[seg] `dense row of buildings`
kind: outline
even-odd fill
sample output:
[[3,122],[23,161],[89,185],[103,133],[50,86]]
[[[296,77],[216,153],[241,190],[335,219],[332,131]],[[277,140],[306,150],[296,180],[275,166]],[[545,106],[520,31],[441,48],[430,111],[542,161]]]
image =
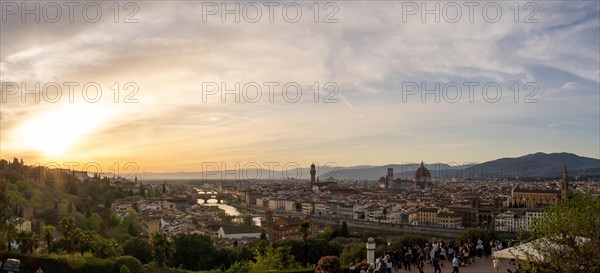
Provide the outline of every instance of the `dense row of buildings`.
[[[565,165],[561,180],[519,182],[500,180],[490,183],[483,181],[460,181],[448,182],[432,181],[430,173],[423,162],[415,172],[411,181],[394,179],[393,169],[389,168],[386,176],[376,181],[338,181],[330,178],[322,182],[316,178],[315,166],[311,165],[311,179],[309,183],[299,183],[295,181],[251,181],[231,181],[205,182],[205,187],[218,191],[201,194],[194,187],[180,184],[152,185],[120,178],[109,179],[110,184],[132,194],[132,196],[115,201],[111,208],[121,220],[133,213],[141,218],[145,234],[163,232],[171,236],[181,233],[198,233],[208,235],[225,243],[234,240],[252,240],[262,236],[268,236],[273,240],[304,237],[299,225],[307,219],[322,218],[327,220],[352,221],[356,223],[373,223],[411,227],[429,227],[447,229],[459,229],[475,227],[483,227],[505,232],[515,232],[522,229],[527,231],[535,219],[541,217],[545,208],[566,201],[574,191],[600,195],[600,189],[593,183],[575,181],[571,186]],[[260,220],[260,227],[234,224],[223,219],[223,211],[215,206],[198,205],[198,201],[213,198],[219,199],[227,196],[236,198],[250,209],[261,210],[267,214]],[[25,212],[25,217],[11,220],[19,230],[31,230],[32,222],[27,216],[33,214]],[[313,236],[319,233],[318,225],[311,225],[308,235]],[[160,193],[153,196],[148,193]]]
[[[404,225],[446,228],[485,227],[503,231],[513,232],[522,229],[527,230],[535,218],[541,217],[545,207],[552,206],[567,199],[571,194],[566,166],[563,171],[563,177],[558,181],[549,181],[525,183],[510,181],[497,181],[493,183],[477,182],[433,182],[429,171],[423,162],[415,172],[412,181],[393,179],[393,169],[389,168],[386,176],[378,180],[376,185],[365,186],[366,182],[362,184],[333,180],[320,182],[315,177],[314,164],[311,168],[311,180],[309,185],[297,184],[248,184],[240,183],[220,187],[224,191],[236,195],[248,205],[283,215],[301,215],[337,219],[342,219]],[[582,191],[592,190],[585,184],[578,185]]]

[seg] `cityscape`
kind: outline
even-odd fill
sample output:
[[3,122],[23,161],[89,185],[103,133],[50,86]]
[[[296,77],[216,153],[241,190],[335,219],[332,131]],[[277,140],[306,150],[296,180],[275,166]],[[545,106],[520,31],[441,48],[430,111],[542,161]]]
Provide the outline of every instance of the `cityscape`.
[[[339,255],[351,263],[346,265],[357,269],[362,256],[348,258],[349,245],[363,249],[362,237],[369,236],[384,238],[385,251],[391,251],[395,238],[430,238],[447,241],[473,233],[482,240],[481,236],[494,236],[490,244],[504,243],[509,248],[522,232],[532,232],[537,221],[544,218],[547,208],[567,203],[575,195],[600,196],[598,168],[586,170],[589,175],[577,176],[569,175],[568,167],[563,165],[561,177],[487,178],[483,179],[434,177],[424,161],[420,163],[410,179],[394,178],[394,168],[387,168],[379,179],[338,179],[331,177],[321,180],[314,163],[308,168],[311,179],[261,180],[221,179],[173,180],[126,178],[115,175],[111,177],[70,169],[53,169],[25,164],[15,158],[12,162],[1,160],[7,200],[21,200],[9,205],[7,222],[18,236],[15,240],[6,242],[12,251],[38,253],[58,248],[67,241],[66,234],[57,242],[46,241],[48,230],[64,229],[66,219],[83,223],[83,228],[126,239],[122,251],[129,254],[128,245],[134,241],[143,241],[157,234],[176,240],[191,234],[204,236],[216,246],[231,250],[243,246],[254,246],[264,241],[274,246],[295,241],[312,240],[330,243],[340,237],[347,241],[336,249],[324,250],[324,254]],[[86,195],[100,192],[85,193],[90,189],[113,194],[105,199],[88,197],[89,201],[83,202],[71,198],[41,201],[36,190],[41,187],[62,188],[67,194]],[[40,234],[40,242],[27,244],[26,235]],[[74,247],[97,254],[93,243],[87,242],[91,245]],[[479,272],[486,269],[474,264],[467,272]],[[54,202],[54,207],[42,208],[39,203]],[[89,208],[90,202],[99,203],[97,208]],[[45,193],[43,199],[47,196],[60,196],[55,193]],[[487,245],[482,251],[493,253]],[[101,214],[110,219],[104,224]],[[121,235],[112,233],[124,228]],[[599,164],[599,159],[586,159]],[[67,253],[71,252],[68,247],[62,246]],[[203,268],[196,264],[189,268]],[[11,187],[13,179],[19,181]],[[22,192],[16,188],[28,188]]]
[[0,1],[0,273],[426,273],[600,273],[600,85],[600,3],[594,1],[216,1],[176,0],[168,1]]

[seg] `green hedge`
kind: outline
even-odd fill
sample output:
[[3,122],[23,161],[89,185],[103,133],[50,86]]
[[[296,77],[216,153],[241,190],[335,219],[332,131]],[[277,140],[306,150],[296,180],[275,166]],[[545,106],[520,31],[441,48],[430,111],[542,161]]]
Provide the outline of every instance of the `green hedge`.
[[[91,256],[83,256],[76,255],[71,257],[63,255],[55,255],[29,256],[20,254],[2,253],[0,259],[4,261],[9,258],[13,258],[21,260],[22,268],[22,273],[34,273],[41,266],[45,273],[110,273],[121,269],[115,267],[115,261],[108,259],[102,259]],[[163,269],[146,267],[145,270],[148,273],[157,272],[166,273],[164,272],[174,273],[193,272],[185,270],[166,268]],[[314,269],[299,269],[297,270],[276,271],[278,273],[314,273]]]
[[130,273],[141,273],[145,271],[143,266],[141,262],[137,259],[135,257],[129,256],[121,256],[116,259],[114,267],[115,271],[115,273],[119,273],[121,269],[122,266],[126,266]]
[[40,266],[45,272],[70,273],[105,273],[113,271],[114,264],[111,260],[107,260],[88,256],[74,256],[72,257],[55,255],[43,256],[29,256],[18,254],[7,254],[5,253],[0,255],[0,258],[4,261],[9,258],[13,258],[21,260],[22,268],[22,273],[34,273]]

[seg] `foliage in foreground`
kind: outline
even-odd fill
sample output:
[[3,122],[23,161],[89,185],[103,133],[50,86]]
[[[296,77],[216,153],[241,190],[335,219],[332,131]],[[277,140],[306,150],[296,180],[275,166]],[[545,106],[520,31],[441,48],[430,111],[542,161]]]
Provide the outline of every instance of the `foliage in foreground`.
[[313,272],[313,269],[304,268],[299,264],[294,262],[295,258],[291,253],[291,247],[283,247],[269,247],[265,249],[264,253],[258,250],[256,252],[255,261],[243,261],[234,263],[225,273],[250,273],[281,272]]
[[339,258],[336,256],[324,256],[319,260],[318,265],[315,271],[315,273],[341,273],[342,271],[342,267],[341,267]]
[[[527,271],[535,273],[551,273],[560,272],[564,273],[587,272],[600,272],[600,217],[600,196],[578,195],[564,204],[548,208],[543,217],[533,222],[532,235],[529,244],[534,251],[526,251],[526,259],[520,261]],[[526,250],[523,245],[521,249]]]
[[141,262],[137,259],[131,256],[124,256],[117,258],[115,261],[115,269],[123,269],[123,267],[127,268],[127,271],[133,273],[142,273],[145,271],[143,266]]

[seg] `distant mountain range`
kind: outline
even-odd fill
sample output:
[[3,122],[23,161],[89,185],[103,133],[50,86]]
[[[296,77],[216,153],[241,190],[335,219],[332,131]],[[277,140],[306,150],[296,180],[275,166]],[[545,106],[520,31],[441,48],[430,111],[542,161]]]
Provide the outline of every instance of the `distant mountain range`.
[[[516,178],[535,177],[544,178],[561,177],[564,165],[566,165],[570,176],[600,176],[600,159],[584,157],[569,153],[536,153],[514,158],[502,158],[477,164],[471,164],[455,166],[450,164],[438,163],[429,164],[425,163],[433,178],[459,179],[468,178],[476,179],[481,178]],[[287,177],[282,174],[282,166],[277,166],[274,172],[266,169],[255,169],[208,172],[182,172],[160,173],[143,172],[137,174],[139,179],[219,179],[223,177],[227,179],[285,179],[290,177],[297,179],[310,179],[309,168],[290,168],[287,172]],[[398,178],[410,180],[421,163],[410,163],[406,164],[392,164],[381,166],[363,166],[345,167],[317,166],[318,177],[321,181],[331,177],[337,179],[376,180],[386,175],[388,167],[394,168],[394,178]]]
[[[424,164],[430,172],[433,178],[440,178],[444,179],[459,178],[457,179],[468,178],[474,179],[481,178],[496,178],[537,177],[541,178],[558,177],[562,176],[563,166],[566,165],[570,176],[600,176],[600,160],[592,158],[584,157],[569,153],[536,153],[514,158],[503,158],[476,164],[453,166],[441,163],[429,164]],[[372,180],[384,176],[387,172],[386,168],[390,167],[394,169],[394,178],[398,178],[410,180],[420,164],[392,164],[387,166],[371,167],[351,170],[342,168],[337,172],[324,174],[320,177],[328,177],[332,176],[338,179],[368,179]]]
[[592,158],[584,157],[569,153],[553,153],[549,154],[543,153],[535,153],[516,158],[503,158],[472,166],[465,170],[468,173],[478,174],[482,177],[561,177],[563,168],[566,164],[569,176],[600,176],[600,160]]

